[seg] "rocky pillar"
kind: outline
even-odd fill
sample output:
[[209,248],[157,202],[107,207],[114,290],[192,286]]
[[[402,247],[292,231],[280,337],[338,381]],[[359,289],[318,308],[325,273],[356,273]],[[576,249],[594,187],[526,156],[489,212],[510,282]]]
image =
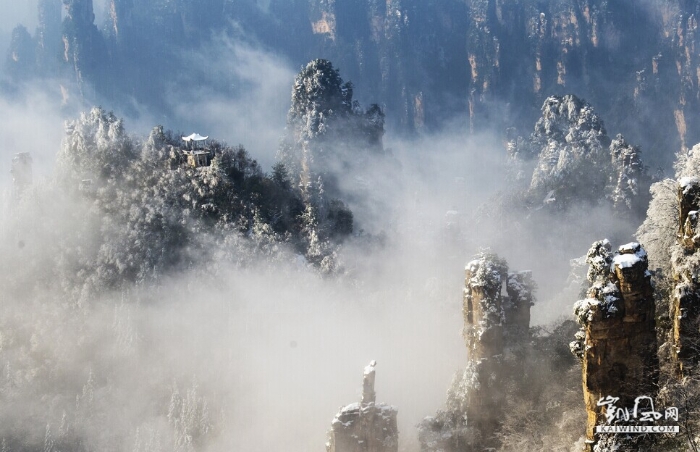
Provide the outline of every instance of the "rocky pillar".
[[672,267],[675,286],[670,311],[670,316],[673,321],[672,342],[674,352],[672,356],[676,361],[676,369],[679,375],[683,375],[692,367],[697,365],[700,354],[700,300],[697,276],[700,266],[695,259],[689,259],[700,247],[700,229],[698,225],[700,205],[700,181],[696,178],[681,178],[679,182],[678,192],[679,214],[679,225],[678,240],[680,248],[673,256]]
[[466,265],[463,305],[464,327],[463,333],[468,351],[467,367],[461,375],[456,377],[449,392],[446,408],[433,417],[426,417],[419,425],[419,440],[423,452],[453,452],[469,450],[496,450],[500,446],[498,434],[504,415],[504,406],[515,385],[514,381],[522,377],[522,353],[517,353],[530,345],[529,336],[530,307],[533,303],[535,285],[530,271],[508,273],[507,262],[494,254],[482,253]]
[[469,356],[469,360],[473,362],[503,354],[503,337],[504,315],[501,293],[503,286],[507,279],[508,269],[504,261],[493,255],[483,255],[478,259],[472,261],[465,267],[465,283],[463,304],[464,328],[463,335],[465,339]]
[[505,318],[503,290],[508,278],[508,268],[505,261],[492,254],[482,254],[479,258],[470,262],[465,269],[465,284],[463,306],[463,313],[465,322],[464,335],[468,351],[467,371],[472,374],[476,384],[471,388],[466,413],[469,425],[482,432],[484,438],[490,437],[498,428],[502,419],[503,393],[502,380],[504,371],[503,363]]
[[367,404],[376,402],[376,394],[374,390],[375,376],[375,371],[376,361],[372,360],[369,365],[365,367],[363,379],[363,385],[362,404]]
[[397,410],[393,407],[382,403],[377,404],[374,388],[376,361],[372,361],[365,369],[363,380],[363,393],[361,403],[354,403],[341,408],[333,420],[326,448],[327,452],[398,452]]
[[596,242],[588,253],[587,261],[591,266],[588,277],[592,284],[587,294],[588,298],[575,303],[575,314],[583,328],[571,348],[582,360],[583,393],[588,416],[587,429],[587,450],[591,451],[599,436],[595,434],[595,427],[605,423],[605,410],[597,403],[603,396],[619,397],[618,407],[631,407],[638,396],[655,396],[658,379],[658,364],[655,328],[655,307],[646,252],[638,243],[631,243],[620,247],[617,254],[610,253],[610,244],[606,241]]

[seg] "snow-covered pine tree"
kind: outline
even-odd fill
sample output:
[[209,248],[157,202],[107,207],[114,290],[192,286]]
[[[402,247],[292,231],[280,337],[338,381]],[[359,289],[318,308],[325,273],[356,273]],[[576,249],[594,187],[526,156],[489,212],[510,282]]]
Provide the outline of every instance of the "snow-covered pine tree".
[[[304,191],[314,179],[314,174],[322,174],[327,180],[344,166],[355,164],[362,156],[363,151],[382,153],[382,139],[384,132],[384,115],[380,107],[375,104],[364,112],[353,98],[353,86],[351,82],[344,82],[337,69],[328,60],[318,59],[311,62],[296,76],[292,92],[291,104],[287,119],[287,129],[278,154],[278,160],[285,164]],[[332,181],[325,181],[328,189],[332,189]]]

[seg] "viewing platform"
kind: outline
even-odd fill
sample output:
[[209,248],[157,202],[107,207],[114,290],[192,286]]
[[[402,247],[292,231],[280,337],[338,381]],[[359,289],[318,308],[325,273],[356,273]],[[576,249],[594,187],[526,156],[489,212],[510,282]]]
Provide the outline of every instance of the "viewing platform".
[[193,168],[206,167],[211,165],[212,154],[207,145],[208,136],[202,136],[196,133],[194,133],[181,139],[185,142],[185,147],[184,152],[187,157],[187,165]]

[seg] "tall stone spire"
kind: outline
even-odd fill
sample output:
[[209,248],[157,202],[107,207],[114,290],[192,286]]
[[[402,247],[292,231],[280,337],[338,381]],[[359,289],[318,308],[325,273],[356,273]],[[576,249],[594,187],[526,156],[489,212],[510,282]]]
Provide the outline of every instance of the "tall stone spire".
[[36,33],[37,51],[37,62],[39,69],[42,73],[50,73],[58,64],[60,60],[61,48],[61,0],[40,0],[38,6],[38,25]]
[[447,407],[434,417],[426,417],[419,426],[419,438],[422,452],[454,452],[466,450],[488,450],[498,448],[497,433],[502,424],[512,375],[522,376],[523,362],[514,351],[522,343],[529,343],[529,331],[530,309],[533,304],[535,285],[530,271],[514,272],[509,273],[506,261],[491,253],[483,252],[466,265],[463,305],[464,328],[463,332],[468,354],[467,366],[462,375],[456,378],[448,394]]
[[374,389],[376,361],[372,360],[364,369],[362,398],[360,403],[354,403],[341,408],[333,420],[326,448],[327,452],[398,452],[397,410],[393,407],[382,403],[376,403],[376,394]]
[[364,405],[376,402],[376,394],[374,390],[375,376],[375,371],[376,361],[372,360],[369,365],[365,367],[363,381],[363,387],[362,404]]
[[[606,406],[598,403],[602,398],[610,396],[619,399],[618,406],[634,406],[635,397],[644,396],[655,397],[657,389],[659,367],[655,323],[655,305],[646,251],[637,243],[633,242],[619,247],[618,253],[612,254],[609,241],[605,240],[594,243],[587,256],[587,261],[590,265],[588,276],[591,285],[587,293],[588,298],[578,301],[575,305],[574,312],[583,328],[571,345],[571,349],[582,361],[582,373],[584,400],[588,416],[587,429],[587,450],[591,451],[602,436],[595,433],[596,426],[606,423]],[[612,437],[612,441],[624,441]]]

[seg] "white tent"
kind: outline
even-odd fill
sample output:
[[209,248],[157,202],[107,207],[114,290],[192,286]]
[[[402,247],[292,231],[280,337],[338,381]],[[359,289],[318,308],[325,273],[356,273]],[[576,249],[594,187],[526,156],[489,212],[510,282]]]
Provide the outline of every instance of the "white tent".
[[200,135],[196,133],[194,133],[190,135],[185,137],[182,137],[183,141],[187,142],[194,141],[202,141],[208,139],[208,136],[205,137]]

